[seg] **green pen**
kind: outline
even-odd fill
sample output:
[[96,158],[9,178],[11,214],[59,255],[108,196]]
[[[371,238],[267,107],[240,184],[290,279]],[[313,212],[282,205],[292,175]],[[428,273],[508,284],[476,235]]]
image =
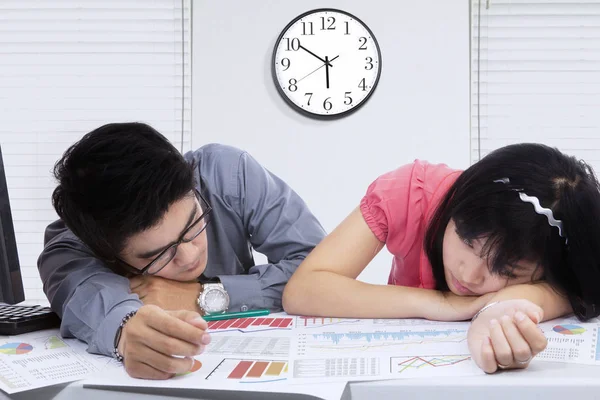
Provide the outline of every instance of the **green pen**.
[[259,309],[255,310],[250,310],[242,312],[236,312],[216,314],[211,314],[201,317],[206,321],[224,320],[228,319],[243,318],[261,316],[268,315],[271,311],[268,309]]

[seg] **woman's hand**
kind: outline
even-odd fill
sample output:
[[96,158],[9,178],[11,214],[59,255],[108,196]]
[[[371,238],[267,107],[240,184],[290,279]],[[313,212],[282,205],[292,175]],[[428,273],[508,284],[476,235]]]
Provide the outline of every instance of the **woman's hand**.
[[477,316],[470,326],[468,334],[468,343],[472,358],[481,369],[488,373],[493,373],[500,369],[507,369],[526,368],[534,357],[547,347],[547,339],[537,325],[543,318],[543,310],[532,302],[522,299],[506,300],[493,305]]

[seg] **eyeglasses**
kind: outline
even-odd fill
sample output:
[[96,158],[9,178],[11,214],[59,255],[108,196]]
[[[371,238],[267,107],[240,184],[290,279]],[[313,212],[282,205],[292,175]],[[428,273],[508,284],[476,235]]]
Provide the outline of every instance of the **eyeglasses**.
[[199,218],[197,219],[185,230],[177,241],[164,250],[153,260],[142,269],[136,268],[119,258],[116,259],[131,273],[138,275],[155,275],[171,262],[177,253],[178,246],[182,243],[187,243],[192,241],[200,235],[206,228],[209,223],[212,209],[206,200],[199,191],[195,189],[195,195],[203,211]]

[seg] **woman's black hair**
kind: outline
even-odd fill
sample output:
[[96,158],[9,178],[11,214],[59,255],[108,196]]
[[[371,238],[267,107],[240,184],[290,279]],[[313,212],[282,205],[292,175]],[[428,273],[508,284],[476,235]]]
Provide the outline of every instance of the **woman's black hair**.
[[[502,275],[509,274],[518,260],[537,262],[542,270],[543,279],[568,298],[576,315],[583,320],[598,316],[600,312],[600,187],[592,168],[584,162],[564,154],[557,149],[541,144],[523,143],[508,146],[495,150],[467,169],[462,173],[444,196],[427,228],[425,246],[439,290],[449,290],[445,280],[442,251],[445,228],[451,219],[455,222],[459,237],[470,240],[485,239],[481,257],[487,257],[490,273]],[[536,212],[532,204],[521,199],[518,192],[537,197],[542,207],[551,209],[554,218],[562,221],[562,237],[557,227],[551,226],[546,216]]]

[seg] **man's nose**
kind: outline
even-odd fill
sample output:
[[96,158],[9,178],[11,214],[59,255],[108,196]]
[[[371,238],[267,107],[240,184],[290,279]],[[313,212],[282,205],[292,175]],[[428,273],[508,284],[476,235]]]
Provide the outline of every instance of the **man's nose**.
[[178,246],[177,253],[177,264],[181,265],[185,265],[195,261],[197,257],[197,247],[191,242],[186,242],[188,243],[183,242]]

